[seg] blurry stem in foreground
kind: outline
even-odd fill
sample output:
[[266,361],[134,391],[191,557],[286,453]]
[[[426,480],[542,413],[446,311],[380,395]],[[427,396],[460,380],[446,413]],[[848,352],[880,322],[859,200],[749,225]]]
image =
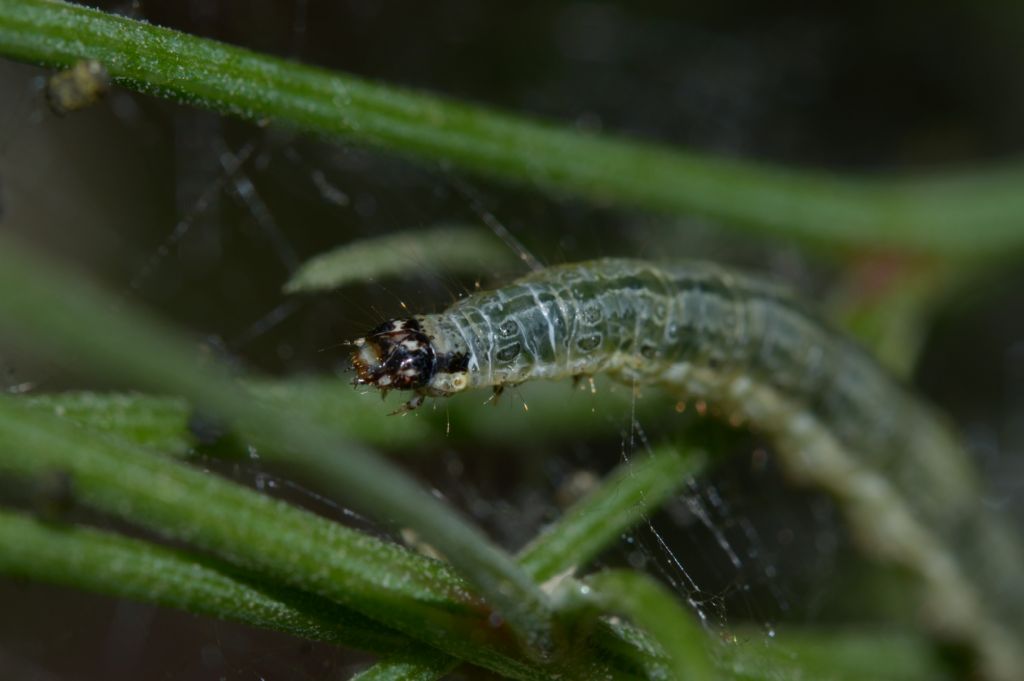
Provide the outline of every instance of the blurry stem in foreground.
[[10,238],[0,237],[0,326],[13,332],[11,340],[39,356],[44,356],[106,380],[119,380],[187,398],[191,403],[244,432],[263,457],[299,467],[353,507],[388,522],[411,528],[445,555],[502,617],[527,646],[538,654],[551,643],[551,611],[545,595],[511,558],[480,531],[394,466],[326,424],[311,421],[306,414],[286,404],[269,405],[247,393],[223,368],[200,365],[188,344],[175,329],[127,305],[118,306],[108,294],[42,260]]
[[607,135],[599,135],[315,68],[57,0],[0,0],[0,56],[65,68],[84,58],[99,60],[118,85],[255,121],[272,120],[295,128],[446,163],[475,172],[589,199],[679,214],[705,216],[755,232],[832,249],[933,253],[954,257],[1001,256],[1024,249],[1024,171],[1021,165],[957,175],[868,179],[846,177],[718,157]]

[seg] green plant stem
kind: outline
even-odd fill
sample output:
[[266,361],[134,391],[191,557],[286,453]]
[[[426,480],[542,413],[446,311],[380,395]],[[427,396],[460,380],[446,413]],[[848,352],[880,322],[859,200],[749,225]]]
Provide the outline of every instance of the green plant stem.
[[180,395],[244,432],[264,456],[296,465],[350,505],[381,519],[414,529],[425,540],[442,552],[497,610],[528,646],[539,651],[550,644],[551,612],[543,594],[514,561],[453,510],[420,488],[413,480],[366,449],[346,440],[344,434],[309,420],[302,412],[283,404],[270,405],[250,397],[220,366],[199,366],[186,343],[175,330],[125,305],[117,309],[113,298],[76,277],[67,276],[7,237],[0,239],[0,320],[29,351],[40,353],[107,379],[134,381],[155,391]]
[[[614,471],[602,486],[569,509],[563,518],[528,547],[520,557],[530,574],[543,579],[583,563],[593,555],[587,547],[600,548],[601,541],[595,537],[581,543],[578,538],[587,536],[584,528],[610,539],[658,503],[660,497],[682,482],[698,460],[667,449],[657,451],[655,456],[636,460]],[[89,396],[84,399],[62,399],[58,396],[52,403],[49,397],[19,398],[19,404],[32,403],[35,408],[72,417],[79,408],[86,418],[84,423],[102,425],[122,422],[121,409],[127,409],[127,415],[135,414],[139,404],[130,399],[123,405],[121,396],[113,398],[114,405],[98,409],[93,402],[98,396]],[[738,648],[720,664],[737,678],[764,679],[766,671],[757,654],[748,653],[750,645]],[[438,659],[418,664],[407,660],[387,661],[381,669],[373,668],[373,673],[417,673],[425,676],[408,678],[440,678],[453,662],[449,657],[445,664]],[[788,667],[796,669],[788,678],[799,678],[800,665],[783,642],[764,652],[773,656],[772,673],[781,678],[787,678],[780,670]],[[819,674],[821,678],[858,678],[856,673],[843,674],[842,669],[859,669],[852,653],[849,659],[833,667],[831,676]],[[927,649],[920,647],[902,652],[909,668],[923,665],[919,658]],[[293,399],[302,393],[299,387],[288,385],[282,389]],[[94,422],[88,419],[94,411],[104,416]],[[109,593],[109,590],[78,583],[81,588],[91,588]],[[908,675],[891,678],[933,678],[926,675],[914,676]],[[636,653],[634,649],[626,649],[627,659]],[[872,658],[865,642],[865,658]],[[92,570],[102,579],[104,572]],[[821,663],[819,671],[823,673],[827,667]],[[845,650],[850,646],[837,641]],[[830,649],[825,641],[823,650]]]
[[[0,572],[42,580],[272,628],[308,638],[331,641],[375,651],[404,650],[402,658],[385,662],[379,673],[407,674],[410,679],[439,678],[457,662],[424,650],[410,660],[410,645],[375,623],[334,605],[291,590],[264,586],[266,598],[249,597],[245,589],[255,589],[230,577],[231,568],[212,561],[85,529],[60,528],[0,512],[0,546],[9,547],[0,553]],[[112,481],[95,459],[87,431],[76,430],[70,424],[44,429],[57,440],[31,443],[20,433],[13,433],[9,444],[28,453],[26,459],[0,458],[0,469],[32,476],[59,469],[71,474],[77,501],[108,511],[117,504],[125,518],[139,522],[138,505],[148,493],[163,498],[181,497],[183,487],[199,493],[178,503],[201,504],[211,515],[250,516],[251,521],[261,520],[259,507],[280,504],[215,478],[204,481],[202,475],[169,461],[165,464],[143,452],[123,453],[140,460],[141,470],[117,463],[123,480]],[[285,512],[310,525],[299,532],[280,525],[262,527],[292,545],[293,571],[302,572],[310,553],[294,545],[287,537],[321,535],[316,526],[330,524],[304,512],[290,509]],[[563,552],[567,544],[550,540],[536,545],[529,555],[560,572],[583,560],[577,552]],[[364,572],[384,582],[401,582],[405,576],[393,569],[401,564],[393,554],[389,560],[376,559],[373,539],[359,551],[368,565]],[[584,508],[605,516],[618,510],[615,504],[594,504],[596,498],[614,498],[615,494],[595,494],[582,501],[567,517],[575,524]],[[62,436],[77,436],[79,456],[74,464],[52,456]],[[637,478],[650,478],[653,471],[667,472],[666,455],[634,463]],[[190,541],[204,546],[208,528],[201,520],[181,519],[190,526]],[[320,537],[323,570],[330,571],[337,545]],[[3,406],[24,407],[24,399],[0,399],[0,432],[11,433],[3,418]],[[611,486],[629,494],[636,483],[619,473],[611,478]],[[38,428],[54,418],[29,411],[27,428]],[[235,540],[216,539],[223,550],[254,539],[244,533]],[[257,547],[266,560],[274,561],[277,546],[264,544]],[[622,511],[638,520],[644,503],[638,500]],[[160,480],[160,486],[141,485],[148,491],[133,495],[126,490],[139,487],[143,479]],[[417,571],[425,559],[412,555],[409,571]],[[337,630],[317,628],[320,621],[337,622]],[[109,489],[98,489],[91,476],[98,476]],[[577,536],[579,532],[552,532],[546,536]],[[354,534],[341,530],[341,540],[355,539]],[[366,588],[353,583],[350,588],[357,593]],[[173,537],[182,532],[181,527],[169,529]],[[392,599],[402,599],[403,593],[393,593]],[[168,484],[175,477],[178,489]],[[233,505],[252,508],[230,510]],[[409,607],[396,601],[395,608]]]
[[564,678],[585,679],[596,673],[618,679],[636,678],[631,670],[605,663],[592,647],[569,665],[540,665],[525,656],[507,629],[490,620],[491,611],[447,565],[363,534],[183,464],[171,458],[158,456],[20,405],[17,398],[4,397],[0,399],[0,472],[31,480],[57,471],[68,476],[74,501],[212,553],[275,584],[281,584],[326,598],[460,659],[517,679],[540,680],[561,673]]
[[367,669],[352,677],[351,681],[434,681],[443,678],[457,666],[458,662],[447,658],[439,658],[426,663],[418,660],[401,657],[393,657],[376,663]]
[[442,608],[441,620],[464,620],[460,627],[470,627],[481,616],[464,586],[446,566],[392,546],[170,459],[147,453],[22,407],[16,398],[0,398],[0,431],[4,434],[0,470],[29,479],[57,471],[69,476],[74,502],[111,514],[135,524],[227,557],[233,563],[322,595],[366,613],[389,619],[388,604],[402,604],[401,610],[419,611],[420,620],[436,621]]
[[[443,409],[432,409],[430,405],[410,415],[390,416],[408,397],[396,392],[382,402],[378,394],[355,391],[345,378],[289,378],[281,380],[261,379],[250,380],[244,385],[253,395],[271,404],[279,404],[302,412],[309,419],[344,433],[352,440],[404,454],[422,451],[430,445],[449,445],[454,442],[506,444],[512,436],[518,443],[551,443],[563,438],[576,438],[581,430],[594,435],[618,432],[622,424],[600,415],[610,413],[630,413],[634,408],[645,423],[679,417],[657,393],[634,401],[630,388],[602,381],[596,393],[571,389],[567,384],[538,382],[512,390],[495,405],[480,410],[483,399],[477,394],[458,395],[445,401]],[[31,407],[159,451],[178,456],[187,455],[197,442],[188,425],[194,410],[186,399],[141,393],[93,392],[73,392],[25,395],[25,403]]]
[[873,250],[887,249],[941,253],[951,256],[997,255],[1024,247],[1024,170],[1014,167],[982,173],[872,181],[721,158],[575,130],[302,65],[78,6],[51,0],[0,0],[0,55],[63,68],[84,57],[100,60],[119,85],[256,121],[270,119],[306,131],[335,136],[551,190],[650,209],[709,216],[735,226],[823,246]]
[[[417,645],[408,638],[340,605],[291,589],[261,583],[220,562],[104,532],[78,527],[58,525],[0,510],[0,573],[77,588],[280,631],[305,639],[318,640],[380,653],[414,649]],[[421,657],[427,660],[428,648]]]
[[641,521],[646,514],[656,509],[703,467],[705,455],[691,451],[682,453],[671,447],[662,447],[646,457],[619,466],[603,484],[571,507],[558,521],[543,532],[520,553],[519,562],[536,581],[543,582],[569,570],[583,566],[623,533]]
[[108,433],[130,442],[173,456],[186,456],[195,444],[188,427],[190,408],[187,401],[181,398],[151,395],[140,393],[106,393],[75,391],[71,392],[25,395],[21,400],[23,405],[38,411],[48,413],[98,432]]
[[[675,448],[658,449],[653,455],[621,465],[601,486],[572,507],[522,552],[518,560],[534,580],[543,581],[588,561],[600,550],[661,503],[702,465],[703,457],[689,452],[681,455]],[[19,400],[21,405],[65,417],[91,428],[98,427],[108,433],[159,433],[158,443],[168,439],[167,428],[162,427],[165,414],[168,424],[183,428],[185,408],[181,400],[166,398],[149,398],[144,395],[124,395],[69,394],[65,395],[25,397]],[[293,400],[302,395],[301,385],[271,384],[276,388]],[[425,664],[421,670],[426,677],[437,665]],[[136,417],[146,428],[130,428]],[[404,659],[400,664],[402,669],[417,667]],[[397,419],[398,423],[406,423],[409,419]],[[443,676],[438,670],[436,678]],[[255,388],[262,395],[265,391]]]
[[[692,452],[681,453],[674,448],[664,447],[646,457],[620,465],[601,485],[572,506],[552,525],[521,551],[517,558],[520,564],[535,581],[542,582],[582,566],[613,541],[623,532],[639,522],[645,514],[655,509],[704,465],[704,454]],[[442,676],[429,677],[425,667],[424,678],[436,679]]]
[[734,681],[753,681],[764,679],[768,669],[796,679],[814,679],[818,681],[952,681],[953,677],[932,644],[926,639],[898,629],[888,630],[884,625],[843,630],[823,630],[819,628],[783,627],[772,637],[766,637],[764,631],[752,628],[735,630],[731,642],[719,647],[718,668],[727,671]]
[[303,293],[331,290],[353,283],[371,281],[384,277],[401,276],[406,278],[422,274],[476,274],[507,270],[515,261],[509,249],[494,235],[481,228],[466,225],[462,226],[437,226],[401,232],[350,242],[309,259],[293,274],[283,288],[285,293]]
[[[414,681],[440,678],[455,662],[425,649],[414,662],[411,658],[415,644],[401,635],[332,602],[263,581],[216,560],[86,528],[62,526],[0,510],[0,574],[51,583],[237,621],[298,636],[388,654],[401,649],[405,656],[374,666],[358,679],[407,679]],[[754,681],[809,678],[851,681],[867,678],[909,681],[916,679],[934,681],[945,678],[931,647],[924,640],[901,633],[785,631],[774,639],[765,639],[763,631],[736,632],[736,643],[720,647],[716,665],[729,678]],[[600,638],[614,645],[602,654],[610,660],[616,657],[615,647],[628,659],[644,659],[652,669],[651,679],[662,675],[657,658],[638,653],[646,644],[627,646],[627,640],[643,641],[620,621],[610,639],[605,629],[599,629]]]
[[709,649],[711,640],[690,612],[685,611],[672,593],[645,574],[621,570],[607,570],[588,576],[582,584],[566,584],[558,595],[563,608],[577,608],[597,614],[615,614],[627,617],[643,628],[659,645],[670,662],[670,668],[676,681],[710,681],[715,678],[714,664]]

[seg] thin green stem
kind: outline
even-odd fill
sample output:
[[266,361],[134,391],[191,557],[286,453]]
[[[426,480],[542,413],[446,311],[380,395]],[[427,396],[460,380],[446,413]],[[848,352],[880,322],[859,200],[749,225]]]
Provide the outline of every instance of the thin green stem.
[[735,226],[831,248],[898,249],[960,256],[997,255],[1024,247],[1024,192],[1020,192],[1024,171],[1018,167],[973,174],[871,181],[721,158],[616,137],[582,133],[567,126],[559,126],[313,68],[82,7],[52,0],[0,0],[0,55],[53,66],[67,66],[84,57],[101,61],[119,85],[253,120],[273,120],[310,132],[335,136],[551,190],[655,210],[709,216]]
[[260,582],[247,577],[228,564],[104,532],[73,526],[60,526],[0,510],[0,574],[61,585],[280,631],[300,638],[323,641],[387,655],[401,649],[403,656],[380,663],[357,677],[362,681],[431,681],[445,676],[459,661],[426,648],[418,652],[416,643],[364,616],[327,600],[314,597],[307,593]]
[[22,406],[17,398],[3,397],[0,403],[0,472],[31,480],[58,471],[69,478],[73,501],[210,552],[275,584],[282,584],[332,600],[448,654],[516,679],[540,680],[560,673],[566,678],[585,679],[596,673],[618,679],[634,678],[632,670],[604,663],[593,646],[571,665],[544,666],[524,657],[508,630],[491,620],[491,611],[447,565],[374,538],[188,466],[172,458],[159,456]]
[[[312,595],[263,580],[219,561],[89,529],[60,526],[8,512],[0,512],[0,573],[176,608],[277,630],[297,636],[386,653],[402,650],[406,655],[366,673],[395,674],[376,678],[438,679],[453,662],[425,649],[417,662],[410,659],[415,644],[351,610]],[[931,647],[921,639],[894,632],[881,637],[863,633],[785,632],[775,639],[765,640],[763,632],[737,633],[734,643],[720,647],[716,667],[729,678],[750,680],[818,678],[853,679],[867,678],[908,680],[945,678]],[[593,637],[607,665],[649,671],[649,678],[665,678],[662,663],[639,634],[619,622],[611,626],[600,626]],[[79,477],[78,494],[87,493],[80,501],[87,502],[89,489],[83,489]],[[324,546],[324,556],[331,555],[331,542]],[[149,458],[144,452],[134,452],[134,457]],[[44,461],[39,470],[48,468],[52,461]],[[533,678],[546,678],[541,670]]]
[[519,556],[519,562],[536,581],[543,582],[564,572],[584,565],[624,532],[641,521],[646,514],[656,509],[704,466],[705,455],[691,451],[682,453],[671,447],[663,447],[644,458],[620,465],[603,484],[570,508],[563,516],[528,545]]
[[393,657],[376,663],[362,672],[352,677],[351,681],[435,681],[444,677],[459,664],[450,658],[440,657],[429,662],[425,662],[404,657]]
[[949,681],[962,676],[953,676],[932,643],[925,638],[899,629],[889,629],[884,624],[868,627],[831,630],[821,628],[783,627],[767,638],[763,630],[740,628],[734,632],[731,640],[717,648],[719,669],[728,670],[733,681],[758,681],[766,678],[773,671],[772,678],[810,679],[840,681],[862,681],[869,679],[880,681]]
[[703,466],[704,454],[692,452],[681,453],[676,448],[664,447],[644,458],[622,464],[598,487],[566,511],[557,522],[545,530],[518,555],[518,561],[535,581],[542,582],[582,566],[629,528],[640,522],[645,515],[658,507]]
[[[0,458],[0,472],[31,478],[59,471],[70,478],[73,501],[224,556],[236,564],[319,594],[384,620],[394,617],[388,605],[397,603],[426,621],[447,620],[458,628],[472,628],[482,615],[477,602],[465,592],[465,587],[445,565],[431,561],[164,457],[153,455],[48,416],[25,409],[16,398],[0,398],[0,431],[4,435]],[[411,620],[405,628],[415,628]]]
[[389,234],[348,243],[314,257],[304,263],[290,278],[283,289],[286,293],[302,293],[330,290],[353,283],[372,281],[383,277],[428,274],[480,273],[499,271],[515,263],[512,253],[493,235],[480,227],[462,226],[438,226]]
[[[10,512],[0,511],[0,570],[2,574],[76,588],[281,631],[305,639],[317,640],[382,653],[398,649],[412,651],[417,645],[408,638],[340,605],[302,592],[260,582],[219,561],[91,529],[47,523]],[[426,662],[430,653],[428,648],[420,656]]]
[[[292,377],[284,379],[255,379],[245,382],[245,388],[260,400],[300,411],[309,419],[343,433],[352,440],[402,454],[422,452],[427,445],[449,445],[453,442],[505,443],[513,436],[526,445],[536,442],[550,444],[562,438],[575,438],[581,430],[594,435],[617,432],[620,426],[600,414],[625,412],[633,407],[646,424],[678,416],[657,394],[634,401],[630,389],[609,382],[601,383],[596,395],[588,391],[574,391],[562,383],[539,382],[522,386],[495,405],[480,409],[483,399],[477,394],[464,394],[445,400],[444,409],[427,408],[401,418],[389,415],[408,398],[396,392],[382,403],[379,394],[356,391],[345,378]],[[186,399],[141,393],[93,392],[68,392],[26,395],[27,405],[159,451],[180,456],[187,455],[197,442],[188,425],[194,410]],[[238,435],[244,442],[246,433]]]
[[107,379],[126,380],[161,392],[181,395],[245,433],[264,456],[298,465],[346,503],[382,519],[414,529],[425,540],[442,552],[479,590],[532,649],[541,650],[550,645],[551,612],[543,594],[514,561],[481,532],[394,467],[359,445],[346,441],[344,434],[308,419],[302,412],[283,404],[269,405],[250,396],[219,366],[199,366],[187,344],[174,329],[124,305],[115,311],[114,299],[86,282],[57,270],[10,239],[0,239],[0,320],[28,350],[48,356]]
[[109,433],[127,441],[170,455],[186,456],[195,443],[189,431],[190,406],[183,398],[151,395],[140,393],[104,393],[76,391],[60,393],[26,395],[22,400],[23,405],[39,411],[49,413],[99,432]]
[[591,575],[585,579],[583,584],[566,584],[558,595],[565,609],[579,608],[584,611],[590,610],[597,614],[614,614],[627,617],[640,626],[657,642],[670,662],[670,668],[676,681],[710,681],[715,678],[714,662],[709,651],[711,639],[699,625],[692,613],[685,611],[671,592],[650,577],[642,573],[619,570],[608,570]]

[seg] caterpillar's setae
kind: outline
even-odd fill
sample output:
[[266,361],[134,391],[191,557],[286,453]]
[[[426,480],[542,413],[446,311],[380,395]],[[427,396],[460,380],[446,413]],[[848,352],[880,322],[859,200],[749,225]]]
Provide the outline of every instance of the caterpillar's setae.
[[983,673],[992,680],[1011,681],[1024,675],[1024,582],[1020,579],[1021,553],[1014,535],[982,505],[982,491],[963,448],[945,421],[892,378],[854,342],[827,325],[774,284],[706,263],[660,265],[636,260],[610,259],[547,268],[496,290],[469,295],[441,313],[389,321],[357,341],[353,361],[359,383],[415,392],[405,409],[417,408],[425,396],[447,396],[470,388],[501,387],[539,378],[553,379],[607,373],[629,382],[660,386],[683,398],[700,398],[772,438],[790,475],[828,490],[837,498],[862,546],[876,556],[902,564],[917,574],[926,588],[926,621],[939,634],[968,644],[977,652]]

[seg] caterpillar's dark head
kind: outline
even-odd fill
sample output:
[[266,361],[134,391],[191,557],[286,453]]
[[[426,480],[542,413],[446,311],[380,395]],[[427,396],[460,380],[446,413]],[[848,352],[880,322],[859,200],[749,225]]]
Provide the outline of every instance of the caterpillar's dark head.
[[352,363],[357,375],[356,384],[372,385],[383,390],[423,390],[428,386],[436,371],[436,358],[430,339],[422,330],[416,319],[395,320],[386,322],[373,330],[366,336],[353,341],[356,348],[352,356]]
[[356,384],[371,385],[385,392],[389,390],[413,390],[416,394],[399,412],[409,411],[421,405],[425,396],[449,396],[469,387],[468,356],[464,349],[437,345],[439,341],[427,330],[431,328],[430,316],[414,318],[391,320],[381,325],[365,336],[354,341],[355,350],[352,356],[352,363],[357,375]]

